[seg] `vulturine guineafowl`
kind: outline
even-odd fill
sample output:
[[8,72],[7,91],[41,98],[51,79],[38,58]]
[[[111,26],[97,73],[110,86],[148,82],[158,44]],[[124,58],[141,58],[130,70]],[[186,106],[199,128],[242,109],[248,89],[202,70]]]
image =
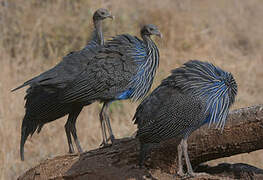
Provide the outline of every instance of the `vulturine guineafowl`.
[[157,47],[150,36],[153,35],[161,36],[160,32],[156,26],[150,24],[144,26],[141,30],[142,40],[134,36],[128,35],[129,34],[120,35],[107,42],[102,50],[93,57],[93,63],[86,67],[86,69],[70,84],[65,88],[64,92],[60,93],[59,99],[63,103],[84,103],[84,104],[95,101],[100,101],[104,103],[100,114],[103,141],[101,145],[106,145],[109,139],[107,137],[106,126],[112,143],[115,139],[111,127],[108,112],[108,108],[111,102],[118,100],[130,99],[137,100],[145,96],[151,87],[159,62],[159,52]]
[[[33,86],[41,86],[49,90],[55,88],[64,88],[68,82],[75,78],[79,73],[79,72],[83,70],[87,64],[87,60],[92,59],[84,56],[91,56],[99,50],[99,46],[104,44],[104,38],[102,30],[102,20],[109,18],[114,18],[107,9],[100,8],[93,15],[94,30],[92,34],[91,39],[83,50],[75,52],[72,52],[65,56],[61,62],[54,67],[27,81],[20,86],[11,91],[15,91],[28,85]],[[76,56],[71,56],[74,54]]]
[[28,85],[31,86],[27,89],[25,98],[26,102],[25,106],[26,110],[26,113],[23,120],[21,130],[21,135],[20,152],[21,160],[24,160],[24,145],[30,133],[32,136],[36,129],[39,134],[43,125],[47,123],[69,114],[65,127],[70,153],[75,152],[72,144],[71,135],[73,136],[76,145],[79,152],[83,152],[76,133],[76,129],[75,125],[77,117],[83,108],[83,104],[60,104],[57,98],[60,91],[67,86],[68,83],[74,80],[79,73],[83,71],[90,62],[93,56],[100,48],[104,44],[104,40],[102,30],[102,20],[113,17],[107,9],[99,9],[93,14],[94,31],[90,41],[84,49],[80,51],[71,53],[64,57],[60,63],[51,69],[33,78],[17,88],[11,90],[14,91]]
[[172,138],[180,140],[180,144],[178,146],[178,174],[183,177],[184,175],[182,164],[182,153],[184,153],[184,157],[187,165],[188,174],[192,176],[196,175],[193,171],[188,155],[187,148],[187,140],[191,133],[206,123],[210,124],[215,123],[217,128],[223,129],[228,115],[230,106],[234,103],[237,92],[237,85],[231,73],[223,71],[223,70],[209,63],[196,60],[191,60],[183,66],[172,71],[172,73],[168,78],[164,79],[160,85],[139,105],[134,116],[135,122],[138,126],[137,136],[139,139],[141,145],[140,149],[139,164],[142,166],[147,155],[153,144]]

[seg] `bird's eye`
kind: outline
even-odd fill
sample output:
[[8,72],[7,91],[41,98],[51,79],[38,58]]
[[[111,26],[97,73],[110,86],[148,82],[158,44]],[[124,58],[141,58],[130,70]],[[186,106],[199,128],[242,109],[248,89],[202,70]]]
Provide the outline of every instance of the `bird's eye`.
[[155,30],[153,28],[149,28],[150,32],[151,31]]
[[102,15],[105,15],[105,12],[101,12]]

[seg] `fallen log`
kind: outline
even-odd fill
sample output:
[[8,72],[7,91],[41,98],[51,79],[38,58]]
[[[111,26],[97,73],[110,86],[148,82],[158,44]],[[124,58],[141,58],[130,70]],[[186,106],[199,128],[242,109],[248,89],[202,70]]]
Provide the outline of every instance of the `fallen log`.
[[[69,155],[61,156],[46,160],[19,177],[19,179],[95,179],[143,179],[147,178],[168,179],[174,177],[170,174],[175,174],[177,167],[177,144],[172,140],[160,144],[160,146],[153,149],[149,159],[146,162],[146,168],[141,169],[137,166],[138,162],[139,144],[138,140],[133,138],[123,138],[113,145],[109,147],[101,148],[83,153],[79,155]],[[259,105],[251,107],[245,108],[232,111],[229,115],[228,120],[223,132],[212,128],[202,127],[191,135],[188,142],[189,155],[193,166],[196,166],[201,163],[219,158],[226,157],[242,153],[248,153],[256,150],[263,149],[263,105]],[[197,179],[220,179],[219,176],[198,177]]]

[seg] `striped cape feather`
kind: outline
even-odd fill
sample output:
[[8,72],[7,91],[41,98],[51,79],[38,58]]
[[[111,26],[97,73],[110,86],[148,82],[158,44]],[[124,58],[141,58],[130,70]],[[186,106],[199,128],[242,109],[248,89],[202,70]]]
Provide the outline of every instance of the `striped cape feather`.
[[131,49],[130,48],[129,54],[134,60],[138,65],[137,72],[136,74],[128,85],[132,92],[130,96],[134,102],[142,98],[147,94],[150,89],[153,82],[154,76],[155,78],[156,71],[159,65],[159,52],[157,47],[154,42],[150,39],[150,43],[146,44],[146,45],[140,40],[136,38],[136,41],[134,41],[135,47]]
[[175,86],[180,88],[183,92],[190,93],[205,100],[206,104],[206,112],[208,116],[204,123],[209,123],[209,128],[212,123],[216,123],[216,128],[223,129],[224,127],[227,116],[228,115],[230,106],[234,103],[237,92],[237,85],[231,73],[225,71],[217,67],[212,64],[207,62],[203,62],[196,60],[191,60],[184,64],[184,66],[176,69],[172,71],[172,75],[163,82],[164,83],[167,81],[175,81]]
[[116,40],[121,39],[126,50],[127,56],[131,57],[137,65],[137,70],[135,76],[131,79],[126,91],[119,95],[119,97],[131,98],[134,102],[144,97],[149,91],[153,82],[154,76],[155,78],[156,71],[159,65],[159,51],[157,47],[154,42],[150,39],[149,38],[147,43],[134,36],[132,36],[128,34],[123,34],[125,35],[119,35],[114,38],[113,39],[108,41],[107,43],[110,47],[119,46],[119,41],[115,42]]

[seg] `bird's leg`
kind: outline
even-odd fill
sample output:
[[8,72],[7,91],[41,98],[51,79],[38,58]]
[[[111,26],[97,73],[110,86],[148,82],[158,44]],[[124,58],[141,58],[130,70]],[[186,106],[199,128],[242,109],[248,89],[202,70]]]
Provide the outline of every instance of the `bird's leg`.
[[183,171],[182,157],[183,149],[182,148],[183,138],[178,145],[177,150],[178,148],[178,169],[177,174],[182,177],[185,176],[185,175]]
[[109,136],[110,134],[110,139],[112,143],[114,142],[115,138],[113,134],[110,122],[108,110],[109,108],[110,102],[106,103],[105,102],[105,107],[106,105],[104,113],[106,123],[108,130]]
[[69,121],[67,121],[64,127],[65,127],[65,130],[68,142],[69,149],[69,153],[74,153],[74,148],[72,143],[71,134],[70,126],[71,126]]
[[136,130],[130,137],[132,138],[136,138],[137,132]]
[[189,175],[192,175],[194,173],[192,168],[188,154],[188,152],[187,147],[188,149],[187,141],[187,137],[186,137],[182,139],[182,147],[186,163],[187,167],[187,171]]
[[102,147],[106,145],[107,145],[107,137],[105,128],[104,115],[105,103],[104,103],[101,111],[99,115],[100,117],[101,128],[102,132],[102,136],[103,140],[100,146]]
[[192,168],[192,166],[190,162],[190,160],[188,154],[187,145],[188,147],[187,142],[187,140],[188,136],[184,138],[183,137],[182,144],[183,150],[186,163],[187,167],[187,173],[190,177],[194,177],[202,175],[208,175],[205,173],[195,173]]
[[148,144],[142,144],[141,142],[140,147],[139,162],[139,166],[140,168],[144,167],[144,161],[146,160],[147,156],[148,152],[149,154],[150,149],[150,145]]
[[74,139],[74,141],[79,153],[82,153],[83,151],[80,144],[77,134],[76,125],[75,127],[76,121],[76,120],[83,107],[79,107],[81,108],[75,109],[74,110],[71,114],[70,112],[69,119],[71,123],[71,133]]

